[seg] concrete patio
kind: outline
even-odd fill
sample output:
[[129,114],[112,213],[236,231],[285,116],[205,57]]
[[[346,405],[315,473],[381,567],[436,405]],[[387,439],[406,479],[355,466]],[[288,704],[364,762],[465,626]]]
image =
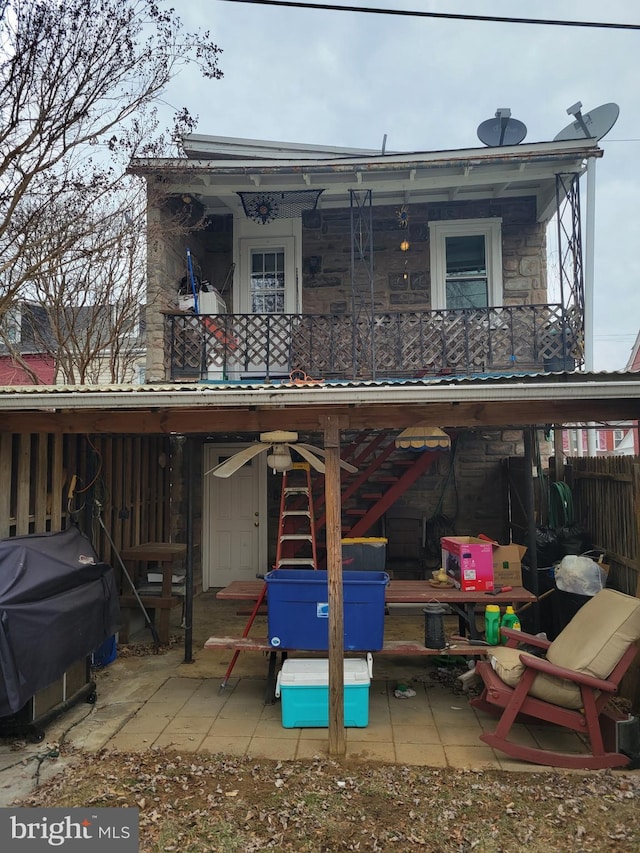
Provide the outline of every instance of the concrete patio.
[[[46,725],[44,742],[36,743],[6,739],[0,741],[0,806],[31,790],[42,779],[61,770],[70,756],[57,754],[62,744],[84,751],[114,750],[133,751],[169,749],[181,752],[244,754],[254,757],[282,760],[304,759],[328,753],[328,729],[284,728],[281,723],[281,704],[264,704],[267,664],[264,654],[242,652],[225,689],[219,689],[233,652],[202,648],[209,633],[227,630],[233,622],[239,634],[247,618],[237,614],[237,602],[217,602],[212,592],[195,599],[192,661],[186,664],[180,611],[172,613],[174,646],[153,655],[149,629],[142,629],[108,666],[96,671],[97,702],[75,704]],[[374,675],[369,694],[369,726],[346,729],[346,759],[441,767],[543,772],[550,769],[510,759],[479,741],[480,732],[495,725],[493,719],[469,706],[466,696],[454,690],[445,665],[436,658],[378,658],[374,658]],[[579,753],[587,751],[578,735],[552,726],[519,727],[518,737],[544,748]],[[422,613],[408,613],[403,628],[396,628],[395,617],[389,620],[389,631],[411,629],[420,637]],[[416,692],[409,698],[396,698],[394,692],[401,682]],[[262,628],[258,619],[254,630],[257,636]]]

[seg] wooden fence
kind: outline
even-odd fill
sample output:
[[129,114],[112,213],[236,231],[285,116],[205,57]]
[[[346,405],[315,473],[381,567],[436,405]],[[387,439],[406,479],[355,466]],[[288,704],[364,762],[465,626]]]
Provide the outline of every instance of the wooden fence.
[[611,565],[609,583],[612,587],[626,593],[640,596],[640,456],[612,456],[608,457],[572,457],[565,468],[565,477],[572,490],[575,520],[584,526],[590,533],[595,546],[606,551],[608,561]]
[[[145,541],[168,541],[170,534],[170,480],[171,460],[169,440],[166,436],[97,436],[50,434],[0,434],[0,538],[63,530],[75,521],[91,539],[100,558],[117,568],[118,562],[108,538],[118,549]],[[105,534],[101,520],[109,535]]]

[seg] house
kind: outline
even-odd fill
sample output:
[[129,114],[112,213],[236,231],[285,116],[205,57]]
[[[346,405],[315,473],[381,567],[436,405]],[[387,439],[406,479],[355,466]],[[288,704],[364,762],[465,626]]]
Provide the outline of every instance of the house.
[[[633,456],[639,453],[637,421],[622,421],[614,424],[609,424],[599,427],[595,426],[595,456]],[[562,443],[565,456],[585,456],[590,455],[587,431],[579,426],[574,429],[563,429]]]
[[[637,456],[640,452],[640,441],[638,433],[638,419],[595,426],[594,456]],[[591,455],[587,432],[579,426],[575,428],[564,430],[562,440],[564,453],[568,456],[584,456]],[[625,368],[629,372],[640,372],[640,332],[635,341]]]
[[[212,380],[275,379],[297,371],[314,378],[370,379],[574,369],[583,361],[583,290],[578,186],[587,161],[603,154],[593,139],[486,148],[401,154],[191,135],[184,139],[185,159],[134,160],[131,171],[146,178],[149,204],[149,335],[159,343],[151,348],[146,374],[150,380]],[[558,210],[559,280],[549,283],[546,263],[548,223]],[[185,308],[212,319],[197,321]]]
[[103,384],[122,382],[140,383],[144,381],[145,354],[144,337],[144,311],[135,300],[111,305],[66,302],[61,309],[54,303],[34,302],[23,300],[14,304],[5,312],[0,329],[0,384],[9,385],[88,383]]
[[[586,139],[443,151],[398,153],[194,135],[184,138],[184,158],[133,160],[129,169],[147,181],[149,218],[147,334],[149,343],[146,376],[149,382],[204,383],[241,393],[254,384],[266,389],[285,383],[348,384],[353,400],[372,381],[382,407],[397,384],[405,381],[502,377],[574,370],[582,365],[584,331],[579,182],[589,159],[603,155],[595,140]],[[360,487],[343,492],[343,535],[350,536],[383,535],[386,510],[395,503],[419,506],[434,523],[426,525],[435,537],[442,515],[458,532],[508,537],[504,460],[523,455],[523,433],[505,418],[502,429],[451,432],[455,451],[398,456],[393,445],[399,431],[412,423],[408,415],[393,431],[382,416],[375,431],[382,448],[392,447],[380,471],[394,484],[372,484],[380,474],[379,454],[364,453],[374,434],[371,427],[346,436],[349,452],[363,472]],[[223,484],[211,476],[204,479],[203,587],[216,586],[272,565],[279,488],[262,460]],[[247,419],[244,431],[210,437],[204,448],[204,471],[259,437],[257,423]],[[549,224],[554,216],[560,266],[557,278],[550,282],[547,267]],[[317,421],[311,417],[306,439],[318,444]],[[284,413],[276,428],[293,429]]]

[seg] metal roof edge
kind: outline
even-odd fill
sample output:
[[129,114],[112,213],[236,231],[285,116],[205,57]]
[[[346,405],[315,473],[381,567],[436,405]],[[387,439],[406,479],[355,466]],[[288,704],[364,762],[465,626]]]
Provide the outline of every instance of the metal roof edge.
[[227,384],[211,385],[177,385],[167,384],[132,386],[18,386],[0,389],[0,412],[21,411],[111,409],[116,406],[126,409],[161,408],[168,409],[267,406],[339,406],[463,402],[500,402],[572,400],[640,399],[640,373],[614,375],[605,381],[597,375],[556,374],[539,381],[529,381],[532,377],[460,380],[409,380],[401,382],[337,383],[328,382],[312,386],[288,382],[256,384],[241,388]]
[[474,164],[560,157],[602,157],[604,152],[593,139],[543,142],[497,147],[477,147],[461,149],[384,153],[323,157],[316,160],[293,156],[289,158],[235,159],[222,158],[218,160],[209,158],[135,158],[130,161],[128,171],[144,173],[149,170],[222,170],[227,173],[264,168],[274,171],[290,169],[325,169],[364,166],[369,170],[418,163],[425,168],[449,163],[470,162]]

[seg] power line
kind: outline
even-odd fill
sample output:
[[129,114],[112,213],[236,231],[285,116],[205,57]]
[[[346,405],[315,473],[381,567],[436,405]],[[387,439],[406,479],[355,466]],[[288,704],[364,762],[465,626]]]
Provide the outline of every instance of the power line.
[[390,9],[314,3],[297,2],[297,0],[223,0],[223,2],[241,3],[258,5],[331,11],[350,12],[385,15],[453,20],[556,26],[607,29],[629,30],[636,31],[640,30],[640,24],[629,24],[621,23],[529,18],[512,17],[414,11],[410,10],[394,10]]

